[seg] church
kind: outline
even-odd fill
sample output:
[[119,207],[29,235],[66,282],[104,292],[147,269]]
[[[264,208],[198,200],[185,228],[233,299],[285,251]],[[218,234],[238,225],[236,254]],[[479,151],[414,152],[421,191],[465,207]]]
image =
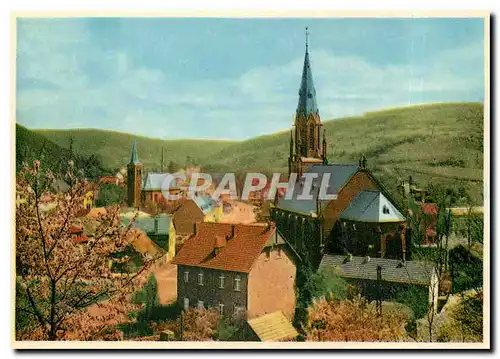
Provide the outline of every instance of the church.
[[[327,158],[327,139],[321,121],[313,79],[307,37],[305,55],[295,120],[290,136],[288,166],[289,174],[297,172],[297,181],[290,198],[276,197],[271,209],[271,219],[276,222],[277,229],[300,258],[307,257],[313,265],[318,266],[324,253],[370,257],[405,259],[408,245],[405,239],[406,219],[398,205],[389,193],[367,167],[367,159],[363,155],[357,164],[329,164]],[[306,200],[297,198],[304,185],[303,173],[314,173],[318,175],[312,182],[312,199]],[[337,194],[336,200],[323,200],[318,197],[321,179],[324,173],[330,174],[327,194]]]

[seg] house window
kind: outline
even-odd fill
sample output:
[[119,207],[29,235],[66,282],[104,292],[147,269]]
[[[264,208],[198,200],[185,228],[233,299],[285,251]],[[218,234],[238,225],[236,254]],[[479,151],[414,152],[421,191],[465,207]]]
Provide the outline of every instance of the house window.
[[189,271],[184,271],[184,282],[187,282],[185,283],[189,282]]
[[198,276],[198,285],[203,286],[203,280],[204,278],[203,273],[199,273]]
[[197,308],[200,309],[204,309],[204,302],[199,300],[197,304]]
[[222,288],[220,289],[224,288],[224,275],[220,275],[219,278],[219,288]]
[[385,205],[383,207],[383,213],[386,214],[390,214],[390,212],[389,208]]
[[244,313],[244,307],[242,307],[235,303],[233,306],[233,315],[234,317],[238,317]]
[[235,291],[239,291],[241,290],[240,285],[241,279],[238,277],[236,277],[234,281],[234,289]]
[[218,305],[219,311],[219,313],[222,317],[224,313],[224,304],[221,302],[220,301]]
[[189,307],[189,298],[184,298],[184,302],[183,304],[184,310],[187,310]]

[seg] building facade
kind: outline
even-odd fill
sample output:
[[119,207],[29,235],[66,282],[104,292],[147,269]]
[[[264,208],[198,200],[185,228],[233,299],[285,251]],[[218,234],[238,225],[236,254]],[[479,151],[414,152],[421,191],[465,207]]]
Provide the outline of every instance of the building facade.
[[178,302],[184,308],[216,308],[225,317],[237,319],[247,319],[281,310],[288,316],[292,317],[295,306],[295,292],[294,285],[296,273],[295,260],[288,247],[273,226],[212,223],[198,223],[196,235],[187,240],[172,263],[177,265],[177,280]]

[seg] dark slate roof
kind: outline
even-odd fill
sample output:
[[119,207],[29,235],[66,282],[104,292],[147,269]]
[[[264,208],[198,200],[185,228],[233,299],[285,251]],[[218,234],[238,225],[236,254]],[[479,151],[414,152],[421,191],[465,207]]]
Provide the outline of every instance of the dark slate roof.
[[405,283],[419,285],[429,285],[430,283],[434,267],[429,263],[417,261],[407,261],[402,265],[402,261],[393,259],[379,258],[370,258],[367,263],[364,257],[352,256],[350,261],[346,261],[347,256],[337,255],[324,255],[320,264],[320,269],[325,268],[332,268],[336,269],[341,277],[354,279],[377,280],[377,267],[379,264],[382,268],[381,276],[383,281],[390,282]]
[[310,64],[309,55],[307,48],[306,47],[306,51],[304,61],[302,77],[299,93],[299,100],[297,110],[297,114],[303,113],[307,116],[311,113],[315,115],[318,111],[317,103],[316,98],[316,93],[313,82],[312,72]]
[[[161,235],[168,235],[171,221],[171,217],[166,214],[159,214],[159,215],[148,217],[137,217],[132,227],[132,228],[136,228],[141,230],[148,234]],[[131,219],[126,217],[121,217],[121,223],[126,226],[130,223]],[[157,229],[155,229],[155,221],[157,221]]]
[[[327,189],[327,194],[337,194],[339,191],[360,168],[358,165],[340,164],[335,164],[323,165],[312,165],[305,173],[317,173],[318,177],[313,180],[312,200],[301,200],[296,197],[303,192],[300,181],[295,185],[291,199],[280,198],[278,201],[277,207],[287,210],[307,214],[316,213],[316,199],[319,193],[319,189],[323,175],[326,173],[330,173],[329,186]],[[329,201],[323,200],[319,202],[322,209],[327,205]]]
[[[380,191],[368,190],[364,190],[359,192],[355,198],[340,215],[340,219],[353,221],[378,223],[389,222],[401,222],[405,221],[405,218],[399,211]],[[385,209],[388,213],[384,212]]]
[[132,146],[132,152],[131,157],[130,164],[140,164],[139,159],[137,151],[137,144],[135,139]]

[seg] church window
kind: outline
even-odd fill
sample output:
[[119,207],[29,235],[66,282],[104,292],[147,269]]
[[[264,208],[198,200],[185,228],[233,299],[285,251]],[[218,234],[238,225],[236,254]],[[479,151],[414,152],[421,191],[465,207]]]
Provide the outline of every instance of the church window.
[[315,127],[313,124],[310,124],[309,129],[309,144],[310,150],[313,150],[314,148]]

